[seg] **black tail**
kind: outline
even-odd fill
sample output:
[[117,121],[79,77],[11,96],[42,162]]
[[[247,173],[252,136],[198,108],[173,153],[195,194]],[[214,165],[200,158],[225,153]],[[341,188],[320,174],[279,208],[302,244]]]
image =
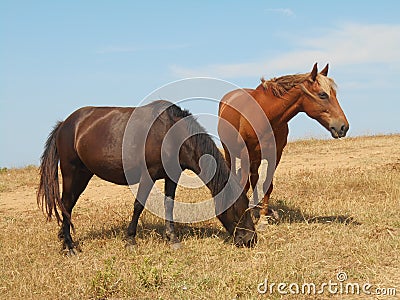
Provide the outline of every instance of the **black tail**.
[[63,122],[58,122],[53,129],[46,142],[44,151],[41,157],[40,174],[40,182],[37,194],[37,204],[42,210],[46,212],[48,221],[52,219],[53,211],[59,224],[62,220],[58,208],[63,212],[65,210],[62,204],[59,190],[58,169],[59,156],[56,145],[56,136],[60,127]]

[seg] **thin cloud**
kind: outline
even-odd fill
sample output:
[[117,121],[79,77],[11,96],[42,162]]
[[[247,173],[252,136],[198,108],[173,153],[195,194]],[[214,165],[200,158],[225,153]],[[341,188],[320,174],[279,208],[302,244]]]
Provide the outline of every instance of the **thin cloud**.
[[284,53],[280,55],[257,61],[231,64],[216,64],[198,68],[189,68],[176,65],[170,66],[171,71],[176,75],[180,77],[199,76],[209,76],[223,78],[254,77],[290,70],[296,70],[300,71],[307,65],[317,62],[323,63],[330,62],[336,66],[341,65],[368,64],[376,63],[387,64],[393,67],[400,67],[400,58],[399,54],[400,44],[400,25],[370,24],[363,24],[345,23],[333,29],[328,30],[322,35],[318,37],[306,38],[299,39],[293,36],[293,40],[295,45],[296,50]]
[[119,53],[126,53],[140,51],[140,48],[136,47],[123,47],[113,46],[109,46],[96,51],[96,53],[100,54]]
[[283,15],[287,17],[291,17],[295,16],[295,14],[291,9],[287,8],[275,8],[271,9],[267,9],[264,11],[268,12],[277,13]]
[[171,50],[183,49],[189,47],[189,44],[172,44],[168,45],[169,44],[165,45],[143,46],[142,47],[128,46],[111,46],[105,47],[96,51],[97,54],[103,54],[122,53],[130,53],[142,51]]

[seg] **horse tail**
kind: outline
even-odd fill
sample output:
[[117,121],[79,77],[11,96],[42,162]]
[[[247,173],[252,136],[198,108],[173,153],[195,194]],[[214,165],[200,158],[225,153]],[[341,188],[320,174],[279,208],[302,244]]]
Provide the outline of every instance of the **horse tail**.
[[63,213],[65,209],[63,205],[62,205],[59,188],[58,169],[59,156],[56,144],[56,136],[63,122],[60,121],[55,125],[46,142],[44,151],[41,157],[40,172],[40,182],[37,194],[37,205],[47,214],[47,220],[51,220],[54,213],[59,224],[62,220],[62,219],[57,209],[57,206]]

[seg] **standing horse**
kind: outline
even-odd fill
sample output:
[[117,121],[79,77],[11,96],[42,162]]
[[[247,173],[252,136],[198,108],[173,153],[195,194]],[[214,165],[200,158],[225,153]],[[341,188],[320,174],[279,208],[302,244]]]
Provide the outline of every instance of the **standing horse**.
[[[210,137],[189,112],[169,102],[160,100],[141,107],[134,108],[110,107],[84,107],[74,112],[64,121],[57,124],[49,136],[41,159],[40,174],[40,183],[37,196],[37,202],[47,214],[49,220],[54,213],[58,223],[62,222],[59,236],[69,254],[74,254],[74,243],[70,233],[72,209],[94,174],[107,181],[122,185],[140,183],[134,205],[133,215],[127,233],[130,241],[134,244],[139,216],[144,208],[145,202],[156,180],[165,178],[165,191],[166,235],[172,245],[179,242],[174,230],[174,223],[172,219],[173,202],[178,180],[172,180],[165,170],[162,159],[162,149],[169,149],[163,143],[166,133],[180,121],[180,129],[174,133],[185,137],[177,154],[180,166],[178,178],[183,169],[190,169],[202,178],[200,158],[204,155],[211,155],[216,161],[216,170],[214,176],[205,183],[210,190],[218,207],[223,207],[228,202],[233,204],[224,211],[220,210],[217,216],[229,233],[234,236],[234,243],[238,246],[253,246],[256,241],[255,229],[248,206],[249,200],[241,188],[238,180],[229,180],[230,171],[222,155]],[[62,177],[62,197],[60,197],[58,177],[58,164],[59,160]],[[127,171],[123,159],[123,151],[134,158],[129,161]],[[234,200],[235,189],[241,191]],[[131,130],[126,130],[128,123]],[[135,118],[130,118],[135,112]],[[126,144],[129,149],[123,149]]]
[[[331,133],[333,138],[340,138],[345,136],[349,128],[349,124],[338,102],[336,95],[336,86],[333,79],[327,77],[329,64],[319,74],[316,63],[311,72],[306,74],[288,75],[266,81],[262,77],[261,84],[255,89],[238,89],[230,92],[223,97],[219,106],[219,115],[218,132],[223,145],[228,166],[235,170],[235,158],[241,158],[241,184],[245,187],[245,191],[249,190],[251,184],[254,192],[259,176],[258,170],[262,159],[268,159],[267,179],[263,183],[263,197],[260,209],[255,210],[255,216],[268,214],[268,202],[273,189],[272,176],[279,163],[283,150],[287,143],[288,129],[288,122],[300,112],[304,112],[310,117],[316,120]],[[263,146],[265,150],[272,149],[277,153],[260,153]],[[261,118],[257,117],[257,113],[266,117],[268,123],[262,123]]]

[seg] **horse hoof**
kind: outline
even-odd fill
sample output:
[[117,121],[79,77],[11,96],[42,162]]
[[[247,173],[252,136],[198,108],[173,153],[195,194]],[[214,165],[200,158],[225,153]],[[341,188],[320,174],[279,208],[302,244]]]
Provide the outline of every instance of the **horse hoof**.
[[136,247],[136,243],[135,239],[129,238],[126,243],[125,245],[125,249],[129,251],[135,251]]
[[252,211],[252,215],[253,223],[256,224],[259,222],[260,218],[260,211],[258,210],[253,209]]
[[76,250],[72,248],[70,249],[65,249],[64,251],[66,256],[69,257],[75,257],[77,254]]
[[170,246],[172,250],[178,250],[182,248],[182,246],[180,242],[173,242],[175,243],[171,243]]
[[134,244],[129,243],[125,244],[125,249],[129,252],[135,252],[136,248],[136,245]]
[[277,211],[273,209],[268,209],[268,216],[276,220],[277,221],[281,220],[280,219],[280,215],[279,217],[278,211]]
[[260,221],[256,226],[256,231],[262,232],[260,231],[266,231],[267,228],[269,223],[268,222],[268,221],[264,219]]

